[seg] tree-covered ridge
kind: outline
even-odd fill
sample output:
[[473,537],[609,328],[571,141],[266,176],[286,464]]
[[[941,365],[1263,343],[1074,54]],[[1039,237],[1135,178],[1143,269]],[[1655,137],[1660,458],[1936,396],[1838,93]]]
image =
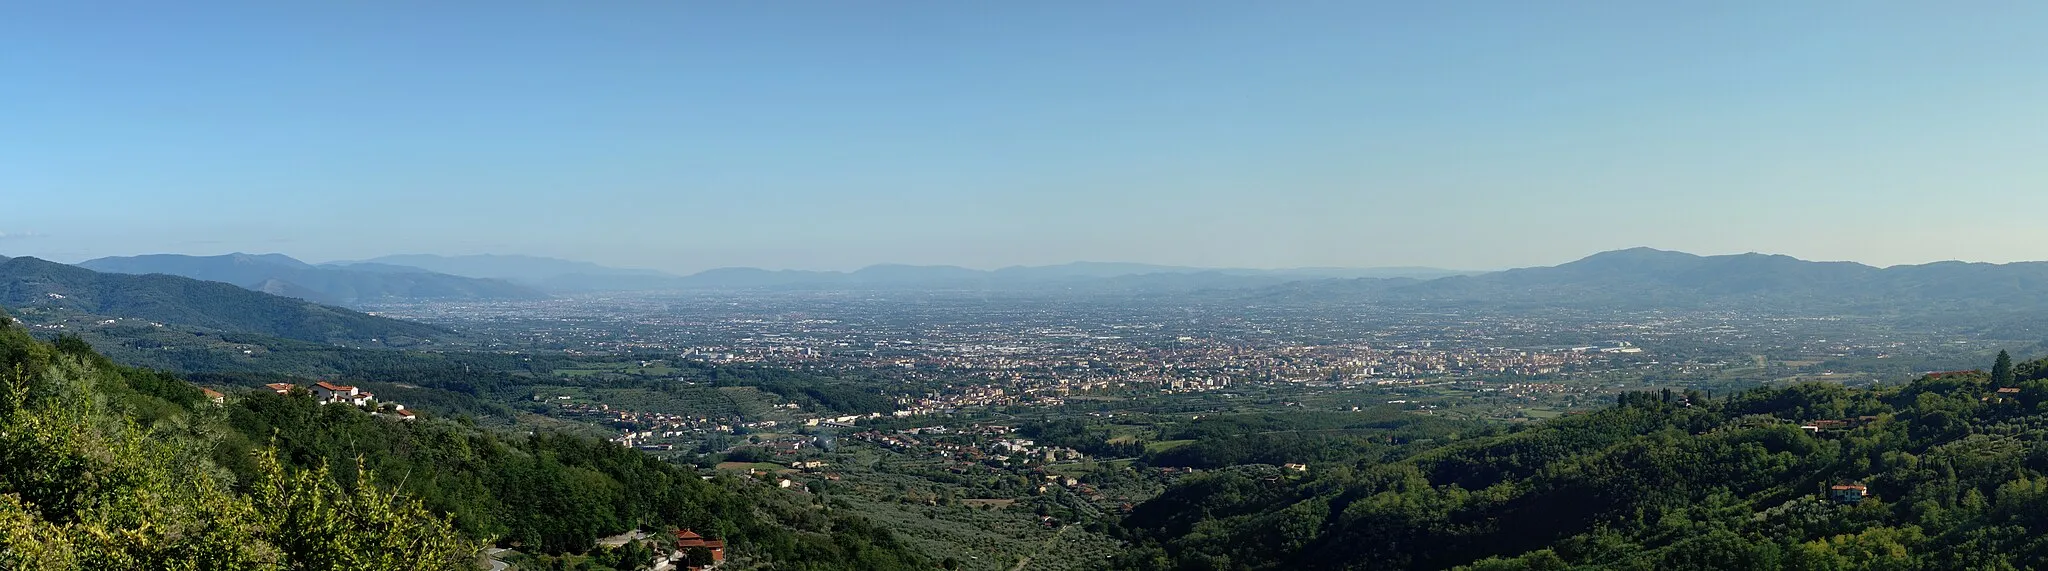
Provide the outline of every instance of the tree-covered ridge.
[[29,257],[19,257],[0,261],[0,306],[15,308],[26,319],[43,313],[131,318],[178,326],[263,335],[323,343],[329,342],[403,344],[444,337],[450,333],[439,327],[374,316],[345,309],[252,291],[229,284],[160,274],[138,275],[104,273]]
[[391,300],[526,300],[547,298],[541,292],[501,280],[472,278],[431,272],[415,268],[377,264],[347,266],[311,265],[281,254],[256,255],[237,253],[215,256],[164,254],[101,258],[79,262],[77,266],[101,272],[129,274],[165,274],[228,283],[249,289],[326,304],[345,305]]
[[218,407],[197,388],[169,374],[117,366],[74,337],[43,344],[12,324],[0,326],[0,543],[0,569],[474,569],[478,547],[493,542],[543,557],[587,553],[605,555],[580,562],[624,561],[592,543],[598,537],[639,529],[691,528],[728,541],[734,555],[768,569],[919,569],[926,564],[889,534],[854,514],[798,499],[764,484],[727,478],[706,481],[694,471],[598,440],[546,433],[511,438],[449,420],[401,422],[341,405],[320,406],[304,396],[251,392]]
[[1139,548],[1118,562],[1120,568],[1151,569],[1734,569],[1874,569],[2033,568],[2048,560],[2048,360],[2001,367],[1997,375],[1975,372],[1929,375],[1905,386],[1861,390],[1823,384],[1762,388],[1716,400],[1700,394],[1630,393],[1612,407],[1509,432],[1436,446],[1414,446],[1399,459],[1315,464],[1305,475],[1249,466],[1192,475],[1127,516],[1124,529]]
[[205,411],[179,412],[199,391],[148,372],[117,368],[75,341],[49,345],[34,340],[18,327],[0,324],[0,569],[234,569],[465,569],[474,565],[477,544],[453,533],[447,521],[426,511],[417,502],[380,491],[374,471],[364,470],[347,479],[286,467],[264,450],[252,454],[243,480],[207,460],[213,443]]
[[[888,532],[871,527],[856,514],[835,512],[828,506],[798,502],[767,486],[728,478],[705,481],[694,470],[662,462],[638,451],[595,439],[547,433],[508,439],[455,422],[393,422],[350,407],[323,406],[301,396],[254,393],[228,409],[228,423],[239,434],[273,434],[278,455],[294,466],[331,470],[345,478],[357,468],[353,458],[366,458],[362,465],[381,474],[404,474],[403,491],[438,513],[446,513],[465,536],[491,540],[535,554],[589,553],[598,538],[635,530],[693,529],[710,536],[729,539],[739,552],[777,563],[777,569],[915,569],[917,562]],[[248,441],[230,438],[216,454],[240,473],[256,468],[243,461]]]

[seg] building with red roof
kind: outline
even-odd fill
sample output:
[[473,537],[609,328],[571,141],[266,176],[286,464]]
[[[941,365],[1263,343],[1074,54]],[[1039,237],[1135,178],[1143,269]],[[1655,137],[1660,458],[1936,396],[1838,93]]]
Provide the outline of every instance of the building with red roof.
[[705,538],[691,530],[682,529],[674,531],[677,539],[676,546],[678,552],[686,552],[692,549],[704,549],[709,551],[711,557],[712,565],[705,567],[693,567],[689,569],[707,569],[719,566],[725,559],[724,549],[725,545],[722,540]]

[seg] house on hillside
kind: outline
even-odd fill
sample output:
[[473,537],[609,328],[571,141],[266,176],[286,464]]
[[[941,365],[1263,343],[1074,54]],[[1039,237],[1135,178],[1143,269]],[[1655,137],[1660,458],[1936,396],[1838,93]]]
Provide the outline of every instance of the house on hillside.
[[1866,486],[1861,484],[1838,484],[1830,487],[1829,492],[1830,499],[1838,503],[1854,505],[1859,503],[1869,496],[1869,492]]
[[705,538],[691,530],[683,529],[674,531],[677,541],[675,545],[678,555],[684,555],[684,560],[689,561],[687,554],[694,550],[702,550],[708,552],[709,565],[686,566],[691,571],[700,571],[719,567],[725,561],[724,544],[722,540]]
[[288,383],[271,383],[264,386],[279,395],[285,395],[290,393],[290,392],[295,386]]
[[2017,387],[2003,387],[1995,390],[1993,394],[1980,398],[1981,401],[1986,402],[2002,404],[2010,402],[2018,402],[2022,390]]
[[357,406],[362,406],[375,399],[374,395],[368,392],[362,391],[358,387],[337,385],[324,381],[315,384],[312,388],[316,401],[323,403],[346,403]]
[[211,389],[201,388],[203,394],[207,400],[218,406],[225,404],[225,394]]

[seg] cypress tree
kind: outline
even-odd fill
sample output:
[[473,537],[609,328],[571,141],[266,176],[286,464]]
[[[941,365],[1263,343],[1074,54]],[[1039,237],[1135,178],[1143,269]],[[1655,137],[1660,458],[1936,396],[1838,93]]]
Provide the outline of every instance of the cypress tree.
[[2001,350],[1997,357],[1991,372],[1991,378],[1994,385],[2001,387],[2011,386],[2015,379],[2012,361],[2008,352]]

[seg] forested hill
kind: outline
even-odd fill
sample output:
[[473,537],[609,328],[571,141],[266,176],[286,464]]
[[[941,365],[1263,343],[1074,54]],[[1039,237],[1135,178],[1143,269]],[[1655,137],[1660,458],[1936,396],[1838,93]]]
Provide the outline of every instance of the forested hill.
[[140,319],[170,325],[255,334],[324,343],[373,344],[399,345],[447,336],[450,332],[439,327],[368,315],[358,312],[244,289],[230,284],[160,274],[140,275],[104,273],[29,257],[19,257],[0,262],[0,305],[20,313],[25,320],[58,319],[74,315]]
[[234,284],[250,289],[327,304],[348,305],[380,301],[460,300],[526,300],[547,298],[542,292],[501,280],[473,278],[432,272],[414,268],[373,264],[353,266],[316,266],[279,254],[254,255],[237,253],[217,256],[193,256],[169,254],[100,258],[79,263],[80,267],[102,272],[133,274],[159,273]]
[[1758,389],[1715,400],[1699,394],[1629,393],[1615,406],[1502,434],[1446,443],[1413,445],[1399,461],[1320,462],[1299,474],[1268,467],[1244,466],[1187,477],[1125,518],[1124,531],[1138,546],[1118,566],[1133,569],[1908,569],[2017,569],[2048,564],[2048,361],[2011,366],[2003,359],[1993,372],[1932,375],[1904,386],[1864,390],[1817,384]]
[[166,373],[117,366],[74,337],[41,343],[0,315],[0,569],[392,570],[477,569],[479,548],[496,543],[534,556],[538,568],[631,569],[653,557],[645,547],[593,547],[594,539],[635,529],[656,531],[687,527],[729,541],[731,558],[750,568],[802,570],[927,569],[929,564],[861,516],[753,481],[726,477],[705,481],[695,471],[599,440],[552,434],[508,437],[442,418],[401,421],[344,405],[317,405],[305,394],[279,395],[264,391],[229,394],[225,404],[214,404],[199,388]]

